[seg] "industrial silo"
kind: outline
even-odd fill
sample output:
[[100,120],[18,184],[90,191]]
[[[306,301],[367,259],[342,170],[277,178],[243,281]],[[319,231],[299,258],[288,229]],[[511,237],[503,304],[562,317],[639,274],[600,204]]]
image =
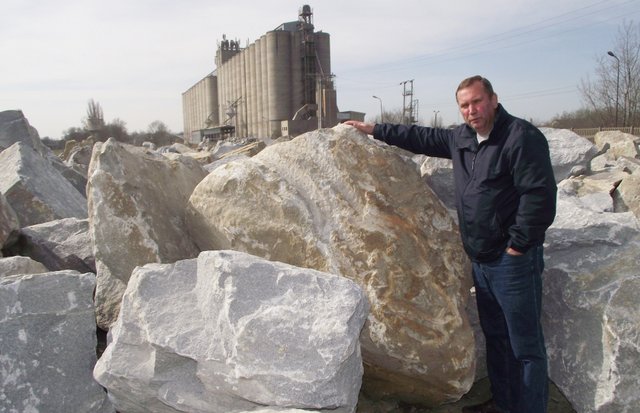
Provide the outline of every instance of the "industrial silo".
[[270,136],[280,136],[280,121],[289,119],[291,111],[290,98],[289,99],[290,86],[291,46],[291,37],[289,32],[281,30],[277,30],[266,33],[267,47],[267,67],[268,77],[267,82],[270,129]]

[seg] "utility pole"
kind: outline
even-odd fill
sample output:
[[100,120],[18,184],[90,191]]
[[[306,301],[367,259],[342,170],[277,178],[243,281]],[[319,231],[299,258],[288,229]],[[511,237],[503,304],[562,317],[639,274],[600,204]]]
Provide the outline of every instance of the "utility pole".
[[[402,124],[409,125],[414,123],[413,114],[413,103],[414,105],[413,96],[413,79],[399,83],[403,86],[403,103]],[[406,85],[409,84],[409,86]]]

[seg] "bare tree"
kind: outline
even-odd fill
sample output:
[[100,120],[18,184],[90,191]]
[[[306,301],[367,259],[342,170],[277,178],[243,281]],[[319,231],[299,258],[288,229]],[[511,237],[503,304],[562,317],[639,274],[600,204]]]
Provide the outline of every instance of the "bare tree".
[[165,123],[159,120],[155,120],[149,124],[145,137],[145,139],[159,146],[170,145],[180,140],[179,138],[173,134]]
[[87,113],[87,117],[84,121],[84,125],[86,130],[92,133],[98,133],[103,130],[105,125],[103,113],[102,109],[99,103],[91,99],[88,103]]
[[163,134],[170,133],[170,131],[167,125],[163,122],[159,120],[155,120],[149,124],[147,132],[151,135],[159,134]]
[[126,122],[119,118],[115,118],[109,123],[105,124],[104,129],[105,134],[107,137],[111,137],[120,142],[129,143],[129,137],[126,126]]
[[605,125],[614,125],[618,118],[618,126],[630,126],[640,123],[640,25],[632,22],[624,22],[618,31],[614,48],[607,53],[597,58],[597,64],[593,81],[588,78],[582,80],[579,89],[588,108],[594,112],[600,114],[600,124]]

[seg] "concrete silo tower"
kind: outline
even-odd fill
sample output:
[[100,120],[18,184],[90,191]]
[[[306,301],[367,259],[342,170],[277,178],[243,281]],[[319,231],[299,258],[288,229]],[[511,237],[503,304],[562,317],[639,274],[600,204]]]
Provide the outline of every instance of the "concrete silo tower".
[[[183,94],[183,108],[185,123],[185,137],[193,135],[192,142],[206,136],[218,138],[231,133],[236,136],[275,137],[283,135],[294,135],[321,127],[331,127],[337,124],[336,93],[333,86],[330,63],[330,37],[328,33],[316,32],[313,23],[313,12],[308,4],[299,9],[298,20],[281,24],[252,43],[243,48],[238,40],[228,40],[224,35],[216,53],[216,70],[201,82],[208,78],[206,85],[196,85]],[[197,102],[201,94],[209,97],[207,102]],[[202,119],[208,119],[208,125],[196,124]],[[214,85],[216,98],[212,99]],[[196,115],[196,111],[209,112]],[[196,94],[195,90],[207,89]]]

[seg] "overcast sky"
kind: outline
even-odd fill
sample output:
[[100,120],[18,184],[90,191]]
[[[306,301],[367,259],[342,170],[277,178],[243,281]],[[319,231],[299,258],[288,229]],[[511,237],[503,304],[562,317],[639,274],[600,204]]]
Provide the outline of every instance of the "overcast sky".
[[[536,121],[548,120],[557,114],[581,108],[582,100],[577,88],[582,79],[592,78],[596,61],[613,48],[621,23],[640,19],[640,0],[489,0],[479,1],[383,0],[324,0],[311,5],[315,29],[331,34],[331,56],[339,109],[366,112],[368,120],[380,113],[380,97],[386,111],[403,108],[403,81],[413,80],[413,98],[418,101],[419,116],[427,125],[436,111],[446,124],[460,121],[453,96],[460,79],[479,73],[489,78],[506,109],[515,115]],[[107,123],[118,117],[126,123],[129,132],[146,130],[151,122],[161,119],[174,133],[183,131],[181,94],[213,70],[216,47],[224,34],[245,46],[282,23],[296,20],[303,3],[286,0],[253,1],[183,0],[54,0],[2,0],[0,24],[0,110],[20,109],[42,137],[59,138],[67,128],[81,125],[90,98],[100,103]]]

